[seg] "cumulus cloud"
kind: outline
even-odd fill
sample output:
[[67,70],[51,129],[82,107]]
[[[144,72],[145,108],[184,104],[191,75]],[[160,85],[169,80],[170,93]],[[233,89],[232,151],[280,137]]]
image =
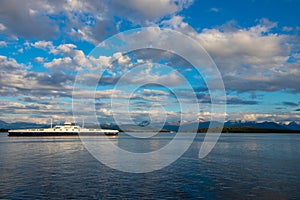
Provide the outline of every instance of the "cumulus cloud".
[[50,41],[40,40],[42,41],[38,41],[31,44],[32,47],[33,45],[33,47],[45,50],[49,49],[53,49],[53,47],[54,47],[52,42]]
[[[71,111],[66,110],[66,107],[70,107],[72,104],[64,102],[59,102],[53,99],[45,104],[45,102],[38,99],[31,99],[31,102],[29,103],[25,101],[23,102],[15,102],[4,100],[0,100],[0,110],[4,113],[10,113],[10,115],[3,116],[0,113],[0,117],[4,117],[5,122],[16,122],[16,120],[20,121],[40,123],[50,123],[50,119],[54,119],[55,123],[63,122],[70,117]],[[18,116],[16,119],[16,115]]]
[[[258,20],[258,24],[250,27],[241,28],[232,23],[226,24],[222,26],[214,28],[207,28],[197,32],[191,28],[188,24],[184,22],[182,17],[174,17],[168,21],[163,21],[162,24],[168,27],[172,27],[177,30],[182,31],[197,40],[211,56],[222,74],[226,89],[239,92],[272,91],[276,91],[283,90],[291,92],[300,92],[299,82],[297,78],[300,74],[300,60],[294,52],[298,52],[299,46],[294,42],[299,40],[291,35],[279,34],[273,33],[273,29],[278,26],[276,22],[272,22],[267,19]],[[290,62],[292,58],[294,62]]]
[[64,57],[62,58],[58,58],[54,59],[50,62],[45,63],[45,67],[50,68],[58,68],[62,69],[60,68],[66,68],[66,67],[70,68],[67,66],[72,66],[72,59],[69,57]]
[[191,27],[190,27],[188,23],[184,22],[184,17],[176,15],[177,16],[172,16],[170,19],[164,20],[160,23],[164,26],[162,27],[165,27],[181,31],[183,33],[189,33],[194,32],[194,29]]
[[191,0],[156,0],[154,4],[152,0],[143,0],[145,1],[133,0],[126,1],[119,0],[115,0],[117,1],[112,1],[110,7],[114,13],[118,14],[117,15],[130,20],[135,23],[144,23],[149,22],[154,20],[155,21],[165,16],[171,15],[178,12],[192,4],[194,2]]
[[62,44],[54,48],[52,46],[50,52],[54,54],[60,54],[64,55],[67,54],[67,55],[71,52],[76,48],[77,48],[77,46],[73,44]]
[[25,1],[21,3],[16,0],[1,0],[0,15],[1,19],[6,19],[2,21],[8,32],[14,35],[19,35],[27,38],[31,38],[35,37],[40,38],[52,38],[58,30],[58,26],[51,21],[49,17],[46,16],[46,10],[41,10],[41,4],[34,1]]
[[[107,20],[107,8],[105,8],[101,1],[67,1],[53,1],[43,0],[39,1],[29,0],[24,0],[21,5],[17,0],[5,0],[1,2],[0,17],[5,20],[1,21],[2,27],[6,27],[6,33],[12,35],[25,38],[46,39],[52,39],[67,33],[75,38],[80,39],[81,41],[80,33],[86,36],[85,40],[91,41],[96,43],[98,39],[103,39],[105,35],[113,33],[116,29],[113,24],[114,20],[112,15]],[[107,30],[114,30],[111,32],[107,33]]]
[[[53,60],[48,61],[50,59],[45,59],[41,57],[36,57],[34,60],[39,63],[43,64],[44,66],[45,67],[53,71],[71,71],[78,70],[83,67],[90,67],[91,63],[96,63],[94,62],[100,61],[92,58],[89,60],[82,50],[78,50],[76,45],[71,43],[63,44],[56,46],[50,41],[46,41],[42,40],[30,44],[30,46],[35,48],[44,50],[46,53],[54,55],[55,56],[51,59]],[[47,60],[48,62],[44,62]]]
[[178,74],[177,72],[173,71],[168,74],[156,74],[150,71],[136,70],[132,71],[129,71],[126,75],[118,77],[113,77],[114,79],[117,78],[119,82],[118,83],[122,85],[131,84],[135,85],[154,84],[159,84],[165,86],[176,86],[180,85],[184,83],[184,81],[183,77]]
[[44,58],[42,57],[37,57],[33,59],[35,60],[34,61],[38,63],[44,63]]
[[[42,97],[57,98],[56,102],[63,103],[58,98],[65,97],[70,98],[74,79],[74,72],[85,67],[95,73],[84,74],[81,78],[89,84],[98,82],[106,86],[105,90],[96,92],[95,96],[100,99],[116,98],[121,100],[131,96],[136,101],[155,101],[163,104],[170,99],[170,93],[157,89],[145,89],[141,92],[133,95],[117,89],[113,91],[106,89],[121,81],[125,86],[140,85],[146,83],[160,84],[170,87],[183,86],[185,79],[177,73],[184,73],[191,69],[190,64],[178,56],[165,52],[150,50],[143,52],[136,51],[133,55],[117,53],[111,56],[100,56],[96,58],[91,57],[88,59],[83,51],[79,49],[80,43],[76,45],[70,43],[57,45],[49,39],[55,38],[72,39],[89,42],[96,44],[108,36],[118,32],[123,22],[131,26],[152,24],[158,22],[159,26],[149,36],[133,38],[137,43],[152,38],[159,39],[160,27],[165,27],[181,31],[197,40],[208,52],[212,57],[221,71],[227,90],[239,93],[246,92],[266,91],[270,92],[282,90],[296,93],[300,93],[300,64],[299,47],[295,44],[298,38],[283,34],[276,34],[273,30],[278,26],[276,22],[272,22],[267,19],[258,20],[257,25],[242,28],[231,22],[218,27],[195,30],[186,22],[183,16],[177,16],[178,12],[192,4],[193,0],[160,0],[155,3],[151,0],[108,1],[76,0],[70,1],[26,0],[21,4],[15,0],[2,0],[0,11],[0,30],[2,34],[28,39],[34,38],[35,42],[29,43],[23,48],[19,48],[21,54],[30,48],[43,49],[50,57],[41,54],[33,60],[47,68],[47,72],[38,72],[30,71],[31,64],[18,63],[16,59],[5,56],[0,56],[1,73],[0,78],[0,93],[4,96],[13,97],[16,93],[20,95],[33,95],[38,98]],[[46,110],[45,104],[50,100],[24,99],[28,104],[10,104],[11,109],[23,109],[24,113],[30,110]],[[178,69],[166,74],[150,70],[154,67],[146,65],[152,62],[162,62]],[[257,105],[259,101],[235,96],[228,98],[228,105]],[[256,115],[252,113],[246,113],[243,119],[282,119],[286,117],[286,113],[276,116],[272,114],[266,114]],[[210,103],[209,95],[202,93],[196,93],[199,103]],[[185,46],[184,41],[174,40],[174,45],[189,49]],[[99,79],[99,72],[104,68],[108,69],[106,74]],[[288,106],[297,107],[295,103],[286,101],[281,104]],[[135,64],[148,66],[138,70],[129,71],[135,68]],[[111,114],[109,109],[101,108],[99,112]],[[282,31],[289,32],[294,30],[290,27],[283,27]],[[80,91],[82,96],[87,95],[91,91]],[[0,46],[5,47],[8,42],[0,41]],[[219,8],[212,8],[211,11],[218,12]],[[138,108],[145,108],[146,106],[140,103]],[[168,114],[177,116],[175,111]],[[206,112],[203,116],[209,116],[209,112]],[[182,92],[189,99],[189,94]],[[142,113],[136,112],[136,117]],[[59,108],[56,114],[60,114]],[[183,66],[188,66],[184,70]]]
[[[129,21],[134,24],[142,24],[154,22],[166,16],[172,15],[178,12],[192,4],[194,0],[159,0],[154,3],[150,0],[138,1],[140,0],[118,1],[92,1],[94,0],[80,1],[76,0],[70,1],[53,1],[43,0],[39,1],[31,0],[24,0],[21,5],[18,0],[4,0],[1,2],[0,15],[0,31],[6,31],[7,34],[25,38],[46,39],[52,39],[67,34],[75,39],[88,41],[95,44],[118,31],[118,25],[124,21]],[[116,21],[116,17],[121,20]]]
[[66,74],[67,73],[57,71],[50,74],[28,71],[29,68],[23,64],[18,63],[15,59],[4,56],[0,56],[0,64],[1,68],[0,79],[0,92],[2,96],[13,96],[17,95],[22,96],[22,95],[45,96],[71,96],[72,87],[68,86],[74,81],[74,76]]
[[15,70],[20,68],[24,68],[25,67],[24,64],[21,64],[17,62],[14,58],[10,58],[6,56],[0,55],[0,61],[1,71],[5,73],[9,73]]
[[[288,58],[289,49],[287,44],[283,44],[287,36],[282,35],[278,35],[270,33],[266,35],[264,34],[269,28],[261,25],[257,25],[248,29],[240,29],[228,32],[223,31],[218,29],[204,29],[197,37],[206,50],[207,50],[220,66],[223,67],[222,62],[225,62],[231,65],[227,65],[224,67],[238,67],[233,65],[237,60],[241,64],[257,66],[258,65],[269,65],[276,64],[277,66],[285,62]],[[224,58],[228,58],[225,61]]]
[[6,47],[7,46],[7,42],[3,41],[0,41],[0,49],[2,47]]

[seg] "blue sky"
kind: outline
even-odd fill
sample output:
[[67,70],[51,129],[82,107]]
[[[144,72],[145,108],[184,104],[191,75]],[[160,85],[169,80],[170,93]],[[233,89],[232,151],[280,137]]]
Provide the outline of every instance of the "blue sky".
[[[21,121],[47,123],[51,117],[58,123],[72,116],[72,101],[74,85],[78,72],[89,65],[88,55],[100,43],[118,33],[136,28],[147,27],[156,27],[160,30],[166,28],[181,32],[197,41],[208,53],[218,68],[223,80],[227,96],[227,107],[226,120],[270,121],[281,122],[300,121],[300,35],[299,0],[230,0],[226,1],[182,0],[143,0],[85,1],[71,0],[67,1],[27,0],[20,2],[16,0],[1,0],[0,5],[0,94],[0,119],[8,122]],[[184,59],[165,51],[149,50],[120,53],[110,49],[97,55],[94,61],[107,69],[97,85],[96,100],[96,111],[100,121],[106,123],[115,122],[114,116],[125,122],[128,118],[137,123],[146,120],[158,123],[162,121],[177,122],[184,116],[185,122],[210,119],[210,97],[202,77]],[[186,104],[193,104],[185,81],[191,83],[200,108],[183,114],[175,95],[183,97]],[[82,77],[86,81],[98,80],[101,75],[101,71],[90,71]],[[80,95],[84,96],[91,85],[87,83],[80,89]],[[83,111],[88,105],[81,105]],[[129,100],[129,108],[124,105]],[[180,41],[173,41],[180,45]],[[145,36],[143,40],[150,39]]]

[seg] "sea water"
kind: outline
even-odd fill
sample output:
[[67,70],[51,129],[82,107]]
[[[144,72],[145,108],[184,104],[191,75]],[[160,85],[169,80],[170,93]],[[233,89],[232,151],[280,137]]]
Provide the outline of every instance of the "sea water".
[[[211,153],[203,159],[198,158],[199,148],[203,139],[204,134],[198,134],[190,148],[174,163],[160,170],[148,173],[136,174],[121,172],[110,168],[95,159],[86,149],[79,137],[7,137],[7,133],[0,133],[0,199],[39,199],[43,198],[52,199],[125,199],[164,199],[168,198],[177,199],[191,198],[220,199],[300,199],[300,134],[222,134],[218,142]],[[138,152],[150,152],[167,144],[175,135],[166,133],[147,139],[136,139],[124,134],[120,133],[119,137],[112,139],[117,140],[120,147],[129,151]]]

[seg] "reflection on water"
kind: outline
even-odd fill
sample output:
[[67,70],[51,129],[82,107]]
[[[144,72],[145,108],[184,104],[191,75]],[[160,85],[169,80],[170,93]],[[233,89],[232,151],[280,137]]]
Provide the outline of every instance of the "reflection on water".
[[[95,160],[84,147],[78,137],[46,137],[14,138],[8,137],[4,134],[0,134],[0,199],[22,199],[53,198],[57,199],[74,198],[98,199],[109,198],[158,198],[167,197],[180,199],[185,198],[254,198],[273,199],[300,198],[300,168],[300,135],[278,134],[223,134],[212,152],[204,159],[198,159],[198,151],[204,136],[199,134],[190,149],[177,161],[162,170],[144,174],[130,174],[117,171],[109,168]],[[136,152],[149,152],[168,144],[174,135],[160,135],[150,139],[135,139],[121,134],[118,138],[111,139],[113,143],[129,151]]]

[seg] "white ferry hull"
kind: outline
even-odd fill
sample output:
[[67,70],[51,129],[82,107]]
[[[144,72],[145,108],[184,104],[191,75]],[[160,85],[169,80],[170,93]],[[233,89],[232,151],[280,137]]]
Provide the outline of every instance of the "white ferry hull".
[[9,131],[8,136],[12,137],[17,136],[25,137],[28,136],[80,136],[78,135],[87,136],[118,136],[118,132],[112,133],[95,133],[85,132],[81,133],[75,132],[55,132],[57,133],[49,132],[25,132],[19,131],[21,132],[10,132]]
[[54,132],[56,133],[50,132],[28,132],[18,131],[16,132],[10,132],[9,131],[8,136],[24,136],[22,137],[29,136],[70,136],[79,135],[78,133],[74,132]]
[[74,136],[78,135],[87,136],[117,136],[118,134],[118,132],[107,132],[103,131],[95,132],[42,132],[36,131],[38,132],[33,131],[31,132],[19,130],[20,131],[15,131],[13,132],[9,131],[8,134],[8,136],[45,136]]
[[31,129],[9,130],[8,132],[8,136],[69,136],[80,135],[99,136],[103,135],[108,136],[117,136],[119,132],[118,130],[105,129],[89,128],[83,128],[79,126],[74,126],[69,123],[65,123],[65,125],[63,126],[56,126],[53,128],[47,128]]

